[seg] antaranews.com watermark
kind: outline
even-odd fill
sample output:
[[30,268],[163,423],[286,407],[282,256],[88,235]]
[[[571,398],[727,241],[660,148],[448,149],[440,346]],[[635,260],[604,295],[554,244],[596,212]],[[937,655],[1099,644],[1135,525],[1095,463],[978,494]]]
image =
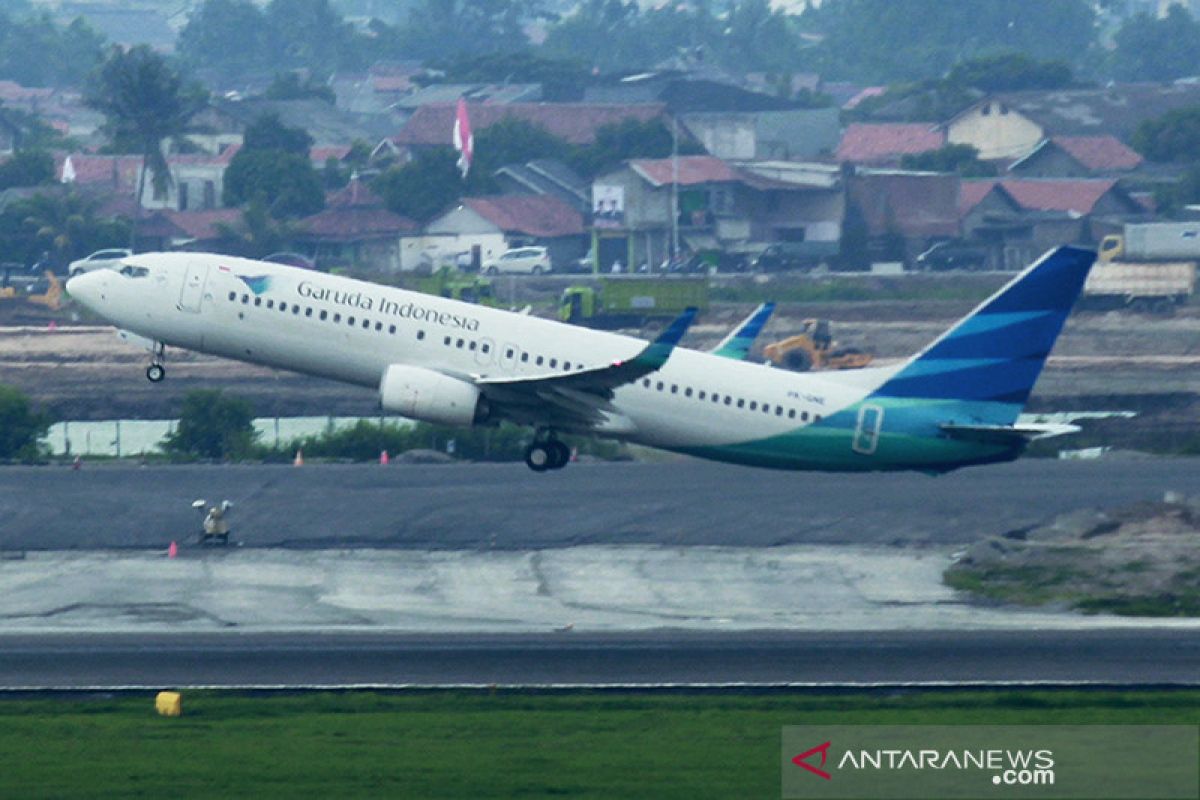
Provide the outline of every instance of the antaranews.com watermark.
[[1196,800],[1200,795],[1200,726],[1174,725],[1153,726],[1073,725],[1026,726],[843,726],[787,726],[782,735],[782,794],[784,798],[840,798],[846,800],[953,800],[973,798],[1044,798],[1092,800]]

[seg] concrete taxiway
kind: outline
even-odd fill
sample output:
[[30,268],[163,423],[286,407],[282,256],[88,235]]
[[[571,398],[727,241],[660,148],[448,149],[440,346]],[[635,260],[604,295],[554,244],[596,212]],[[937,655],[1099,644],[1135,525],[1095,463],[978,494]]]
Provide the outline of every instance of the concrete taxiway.
[[1162,497],[1166,491],[1200,495],[1200,459],[1127,459],[1086,461],[1023,460],[1017,463],[967,469],[939,477],[908,473],[846,474],[775,472],[688,460],[667,463],[574,464],[558,473],[534,474],[520,464],[470,464],[437,466],[365,465],[112,466],[0,468],[0,550],[155,548],[196,536],[201,519],[191,507],[193,499],[233,500],[235,537],[252,547],[356,547],[474,549],[529,549],[596,544],[718,545],[755,547],[794,544],[959,544],[1044,521],[1057,514],[1088,507],[1110,508]]

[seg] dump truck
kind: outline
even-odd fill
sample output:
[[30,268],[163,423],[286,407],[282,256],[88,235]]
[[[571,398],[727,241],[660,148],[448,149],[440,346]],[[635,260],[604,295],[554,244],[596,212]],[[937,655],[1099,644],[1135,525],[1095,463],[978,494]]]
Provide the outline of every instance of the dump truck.
[[500,305],[496,300],[490,279],[477,275],[466,273],[454,268],[442,267],[418,282],[418,290],[424,293],[461,301],[496,307]]
[[1092,269],[1084,288],[1081,306],[1099,309],[1129,309],[1168,313],[1175,307],[1187,301],[1194,291],[1197,261],[1200,261],[1200,222],[1188,223],[1163,222],[1125,225],[1122,233],[1106,236],[1101,240],[1097,262]]
[[803,322],[801,333],[763,347],[763,356],[771,365],[801,372],[806,371],[837,370],[862,368],[870,364],[873,359],[872,355],[856,348],[843,348],[833,341],[828,320],[820,319],[808,319]]
[[559,318],[563,321],[600,328],[642,327],[651,322],[668,320],[677,316],[690,306],[703,310],[708,307],[709,282],[707,277],[657,276],[603,276],[594,284],[571,286],[564,290],[559,302]]

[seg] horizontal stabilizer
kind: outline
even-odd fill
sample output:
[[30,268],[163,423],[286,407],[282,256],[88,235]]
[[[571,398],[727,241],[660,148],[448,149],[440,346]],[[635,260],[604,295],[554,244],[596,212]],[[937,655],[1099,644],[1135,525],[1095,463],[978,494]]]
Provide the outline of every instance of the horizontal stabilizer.
[[1059,423],[1033,423],[1017,425],[963,425],[946,423],[939,426],[951,438],[985,444],[1023,445],[1038,439],[1047,438],[1079,432],[1081,428],[1075,425]]

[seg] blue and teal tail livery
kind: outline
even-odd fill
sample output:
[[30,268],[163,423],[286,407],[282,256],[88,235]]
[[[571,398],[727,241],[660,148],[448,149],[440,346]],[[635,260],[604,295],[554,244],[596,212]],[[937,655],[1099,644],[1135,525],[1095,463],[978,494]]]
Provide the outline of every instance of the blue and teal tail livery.
[[716,355],[737,360],[746,360],[755,341],[775,309],[775,302],[766,302],[761,304],[736,328],[715,347],[710,352]]
[[972,422],[1009,426],[1016,421],[1077,298],[1096,256],[1094,251],[1065,246],[1057,248],[1040,259],[918,355],[914,357],[873,393],[872,397],[915,400],[956,401]]

